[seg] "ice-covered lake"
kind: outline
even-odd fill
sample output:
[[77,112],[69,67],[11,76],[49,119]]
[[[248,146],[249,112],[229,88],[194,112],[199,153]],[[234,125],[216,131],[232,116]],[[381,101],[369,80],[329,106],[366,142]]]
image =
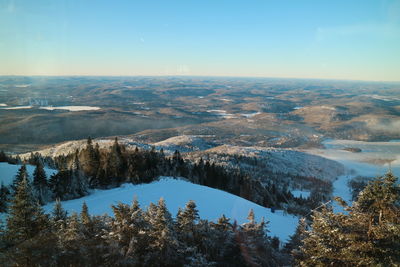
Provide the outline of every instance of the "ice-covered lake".
[[[390,169],[393,173],[393,174],[400,178],[400,140],[394,140],[387,142],[369,142],[350,140],[339,140],[329,139],[322,142],[326,149],[315,149],[307,150],[308,153],[315,154],[326,158],[331,159],[343,164],[346,169],[346,173],[338,178],[333,184],[334,190],[332,195],[341,197],[350,204],[351,202],[351,193],[348,186],[348,181],[357,176],[373,177],[385,175]],[[344,149],[360,149],[359,152],[352,152]],[[341,211],[336,205],[334,210]]]
[[82,111],[99,110],[100,108],[101,107],[87,106],[56,106],[54,107],[40,107],[40,109],[51,110],[60,110],[77,111]]
[[[100,107],[90,106],[41,106],[43,107],[39,107],[39,109],[50,110],[59,110],[78,111],[86,111],[97,110],[101,109]],[[0,109],[10,110],[25,109],[30,109],[34,107],[30,105],[28,106],[8,106],[4,104],[2,104]]]

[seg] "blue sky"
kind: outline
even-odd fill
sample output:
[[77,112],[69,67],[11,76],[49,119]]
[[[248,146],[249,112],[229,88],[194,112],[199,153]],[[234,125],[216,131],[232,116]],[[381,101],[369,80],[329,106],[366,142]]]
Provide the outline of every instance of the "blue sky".
[[400,81],[400,0],[380,0],[290,1],[282,0],[244,1],[201,0],[163,1],[39,0],[34,1],[0,0],[0,75],[189,75],[283,77]]

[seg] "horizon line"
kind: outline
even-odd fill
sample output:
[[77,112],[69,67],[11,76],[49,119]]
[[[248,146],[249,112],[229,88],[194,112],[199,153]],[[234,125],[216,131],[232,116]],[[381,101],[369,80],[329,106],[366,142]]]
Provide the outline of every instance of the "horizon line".
[[111,77],[129,78],[138,77],[165,77],[163,78],[172,77],[188,78],[192,77],[201,78],[201,77],[206,78],[226,78],[263,79],[276,79],[299,80],[304,80],[327,81],[331,81],[354,82],[362,82],[385,83],[400,83],[400,80],[368,80],[356,79],[334,78],[316,78],[294,77],[284,77],[262,76],[247,76],[213,75],[111,75],[95,74],[91,75],[85,74],[64,74],[66,75],[59,74],[55,75],[37,74],[32,75],[14,74],[0,74],[0,77]]

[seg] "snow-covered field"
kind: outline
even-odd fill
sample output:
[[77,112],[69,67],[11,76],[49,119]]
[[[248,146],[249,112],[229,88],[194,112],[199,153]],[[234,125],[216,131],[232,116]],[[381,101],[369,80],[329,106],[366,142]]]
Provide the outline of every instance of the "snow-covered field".
[[[4,183],[2,184],[7,185],[11,184],[21,165],[15,165],[9,164],[5,162],[1,162],[0,165],[0,183]],[[28,173],[29,174],[31,179],[35,168],[35,166],[30,165],[26,165]],[[56,170],[45,168],[45,171],[48,178],[53,174],[57,172]]]
[[[88,206],[90,214],[99,215],[106,213],[112,215],[111,205],[116,204],[119,202],[130,204],[135,196],[143,208],[147,207],[151,202],[155,203],[162,197],[165,199],[167,206],[171,213],[175,216],[179,207],[184,208],[185,204],[190,200],[194,200],[197,206],[201,218],[216,221],[223,213],[233,221],[234,219],[240,224],[247,222],[247,216],[250,209],[254,210],[256,216],[256,220],[260,221],[263,216],[269,222],[268,227],[271,236],[278,236],[282,241],[286,241],[289,235],[293,234],[298,222],[298,218],[291,215],[284,215],[282,211],[277,211],[273,213],[266,208],[244,199],[226,192],[208,187],[195,184],[182,180],[174,179],[170,177],[163,177],[158,181],[148,184],[137,185],[125,184],[118,188],[107,190],[95,190],[91,195],[78,199],[66,201],[62,202],[64,208],[70,212],[80,212],[82,204],[85,201]],[[54,204],[50,203],[44,207],[47,212],[51,212]]]

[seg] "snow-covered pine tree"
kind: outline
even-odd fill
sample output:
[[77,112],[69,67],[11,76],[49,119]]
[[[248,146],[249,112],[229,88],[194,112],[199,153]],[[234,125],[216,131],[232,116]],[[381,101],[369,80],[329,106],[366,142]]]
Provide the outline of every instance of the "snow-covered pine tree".
[[[156,212],[155,216],[151,222],[151,230],[150,234],[151,238],[150,247],[150,251],[147,255],[145,261],[145,265],[156,265],[161,262],[162,262],[164,266],[176,266],[179,261],[179,256],[178,252],[179,246],[178,240],[175,234],[173,224],[173,220],[171,215],[167,209],[165,202],[163,198],[161,198],[158,203]],[[154,216],[152,213],[149,217],[150,216]]]
[[52,213],[51,214],[51,218],[53,222],[57,227],[56,228],[58,229],[62,227],[65,228],[68,216],[68,212],[63,209],[60,199],[57,199],[55,202]]
[[88,193],[88,186],[87,179],[84,173],[81,168],[81,167],[77,153],[75,155],[74,161],[69,171],[70,177],[69,181],[67,185],[65,194],[70,198],[82,197]]
[[7,219],[7,225],[6,234],[9,241],[14,245],[33,238],[42,231],[47,229],[49,225],[48,217],[44,213],[37,201],[32,194],[32,188],[26,176],[19,183],[15,193],[14,199],[13,199],[9,208],[9,215]]
[[196,224],[199,219],[199,215],[194,201],[190,200],[186,205],[184,209],[179,211],[178,210],[177,219],[177,224],[180,234],[180,235],[185,242],[190,245],[195,245],[195,238],[196,232],[195,234],[196,229],[195,228]]
[[360,192],[358,199],[351,208],[342,200],[338,198],[338,202],[343,205],[348,213],[334,213],[331,208],[327,207],[319,211],[315,211],[313,215],[313,222],[302,243],[301,249],[303,253],[302,258],[298,259],[298,264],[302,266],[332,265],[333,266],[400,266],[400,189],[393,174],[389,173],[382,177],[379,177],[366,186],[364,190]]
[[263,219],[259,224],[255,220],[255,216],[252,208],[249,213],[248,218],[249,222],[242,225],[240,232],[240,246],[242,250],[243,255],[246,255],[246,260],[248,265],[263,266],[273,266],[277,264],[273,261],[271,244],[269,239],[267,236],[267,231],[266,227],[267,223]]

